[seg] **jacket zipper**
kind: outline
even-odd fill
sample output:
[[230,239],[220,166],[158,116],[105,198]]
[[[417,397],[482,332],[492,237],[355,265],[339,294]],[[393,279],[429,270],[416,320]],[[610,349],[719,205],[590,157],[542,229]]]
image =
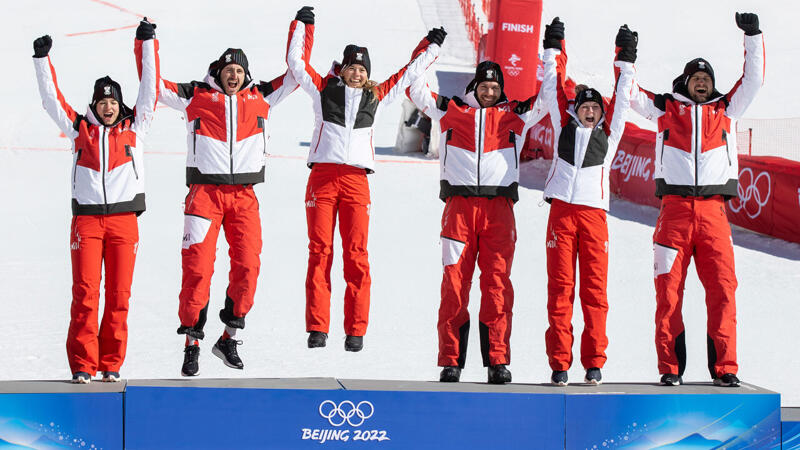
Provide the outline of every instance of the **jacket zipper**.
[[483,138],[484,134],[483,125],[483,116],[485,111],[482,107],[478,112],[479,116],[479,141],[476,150],[478,152],[477,171],[477,183],[478,193],[480,193],[480,187],[481,183],[480,176],[481,160],[481,156],[483,145]]
[[131,146],[126,144],[125,146],[125,150],[126,156],[130,157],[131,159],[132,167],[134,171],[136,179],[138,180],[139,179],[134,157],[131,148]]
[[451,128],[447,130],[446,135],[445,147],[443,163],[442,164],[444,168],[445,171],[446,169],[446,160],[447,158],[449,141],[452,139],[452,135],[453,129]]
[[107,198],[105,177],[106,173],[106,151],[107,131],[106,127],[103,127],[102,148],[102,182],[104,202],[104,213],[108,215],[108,205]]
[[196,118],[194,122],[193,143],[193,153],[196,158],[196,149],[197,133],[200,128],[200,118]]
[[701,144],[700,139],[699,127],[700,121],[700,111],[702,107],[699,105],[694,105],[695,119],[695,124],[694,128],[695,138],[695,180],[694,178],[695,183],[694,188],[693,195],[698,195],[698,171],[700,147]]
[[665,141],[667,141],[669,136],[669,129],[665,129],[662,138],[662,144],[660,156],[660,164],[664,165],[663,164],[663,157],[665,145]]
[[234,176],[233,161],[233,146],[234,142],[233,125],[233,101],[232,103],[233,96],[229,96],[229,111],[230,133],[230,165],[231,183],[233,183]]
[[726,154],[728,159],[729,165],[730,166],[732,166],[732,162],[731,157],[729,151],[729,144],[727,134],[725,130],[723,128],[722,133],[722,138],[725,142],[726,148]]
[[78,149],[74,167],[73,172],[73,189],[75,189],[76,183],[76,176],[77,172],[78,162],[80,160],[83,149]]
[[267,140],[266,142],[265,125],[265,119],[262,117],[257,117],[258,126],[262,129],[263,151],[263,153],[266,158],[267,155],[266,148]]
[[512,143],[514,147],[515,163],[515,169],[518,169],[518,161],[519,161],[517,152],[516,141],[514,133],[512,130],[509,130],[509,139],[510,143]]

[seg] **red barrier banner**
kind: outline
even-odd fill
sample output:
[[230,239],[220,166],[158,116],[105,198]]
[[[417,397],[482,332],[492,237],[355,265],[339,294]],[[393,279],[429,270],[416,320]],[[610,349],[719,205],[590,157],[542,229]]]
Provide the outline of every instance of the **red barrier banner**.
[[729,201],[727,211],[730,222],[743,227],[789,241],[800,243],[800,163],[779,157],[739,155],[739,174],[738,197]]
[[537,68],[539,64],[538,51],[541,31],[542,0],[495,0],[490,3],[489,22],[489,30],[484,51],[485,57],[498,63],[503,68],[506,95],[510,99],[524,100],[533,95],[538,89]]
[[611,192],[621,198],[640,204],[660,207],[660,200],[655,195],[654,171],[655,145],[655,132],[641,129],[631,123],[627,123],[625,131],[620,143],[609,172]]

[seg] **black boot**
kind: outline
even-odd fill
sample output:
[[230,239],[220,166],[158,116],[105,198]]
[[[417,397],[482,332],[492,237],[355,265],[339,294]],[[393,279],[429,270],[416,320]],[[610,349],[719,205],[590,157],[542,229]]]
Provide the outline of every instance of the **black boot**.
[[488,383],[493,384],[501,384],[510,383],[512,379],[510,371],[502,363],[497,365],[493,365],[488,367]]
[[232,338],[224,339],[220,337],[212,349],[212,353],[223,361],[226,366],[237,369],[243,369],[243,363],[240,358],[237,351],[237,345],[242,344],[242,341],[238,341]]
[[363,336],[354,336],[348,335],[345,340],[344,347],[346,351],[355,352],[361,351],[363,347]]
[[460,380],[461,368],[454,366],[445,366],[440,373],[440,382],[457,382]]
[[307,342],[308,348],[318,348],[326,346],[326,342],[328,335],[325,333],[318,331],[310,331]]
[[198,361],[199,357],[200,349],[198,345],[190,345],[185,347],[184,351],[185,353],[184,360],[181,372],[181,376],[196,376],[199,371],[199,365]]

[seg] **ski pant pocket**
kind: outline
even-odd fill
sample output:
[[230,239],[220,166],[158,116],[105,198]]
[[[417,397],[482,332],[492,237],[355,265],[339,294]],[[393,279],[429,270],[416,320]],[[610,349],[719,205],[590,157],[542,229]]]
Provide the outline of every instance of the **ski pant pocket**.
[[663,245],[658,243],[654,243],[654,278],[656,278],[660,275],[669,273],[670,272],[678,254],[678,249]]
[[201,216],[186,214],[184,224],[184,230],[182,242],[182,249],[188,249],[191,245],[203,242],[211,226],[212,220]]
[[442,250],[442,264],[445,266],[456,264],[459,260],[466,244],[463,242],[442,236],[440,237]]

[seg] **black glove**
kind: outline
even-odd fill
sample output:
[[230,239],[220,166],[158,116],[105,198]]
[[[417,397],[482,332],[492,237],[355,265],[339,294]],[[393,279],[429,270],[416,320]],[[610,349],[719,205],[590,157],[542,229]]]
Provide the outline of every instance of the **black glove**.
[[546,25],[543,44],[543,49],[554,48],[562,51],[561,42],[565,37],[565,30],[564,23],[560,21],[559,17],[555,17],[550,25]]
[[155,34],[156,24],[150,23],[145,16],[137,28],[136,33],[136,39],[142,41],[146,40],[155,39]]
[[638,33],[630,30],[626,24],[621,26],[615,39],[615,45],[620,48],[616,58],[617,60],[626,62],[635,63],[637,55]]
[[759,20],[757,14],[753,13],[741,13],[737,12],[735,15],[735,18],[737,26],[744,31],[746,35],[751,36],[756,35],[761,33],[761,30],[759,28]]
[[441,46],[443,43],[447,34],[443,27],[434,28],[429,31],[426,37],[429,42]]
[[313,25],[315,20],[315,16],[313,10],[315,8],[308,6],[303,6],[297,13],[295,19],[302,22],[307,25]]
[[34,40],[33,44],[34,52],[34,57],[39,58],[47,56],[52,46],[52,39],[49,35],[45,35]]

